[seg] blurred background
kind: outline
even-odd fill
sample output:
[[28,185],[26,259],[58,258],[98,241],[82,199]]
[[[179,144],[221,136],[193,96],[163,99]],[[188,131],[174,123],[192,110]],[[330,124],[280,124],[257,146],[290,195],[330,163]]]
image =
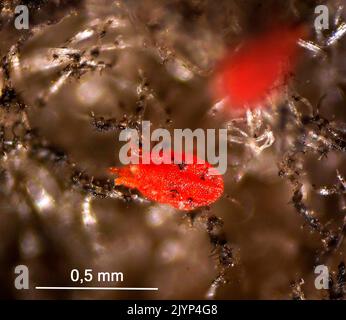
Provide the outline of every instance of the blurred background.
[[[206,299],[342,299],[345,292],[345,245],[343,238],[346,228],[344,195],[346,114],[345,109],[345,63],[346,37],[341,37],[327,46],[329,39],[343,33],[346,14],[342,1],[208,0],[68,0],[11,1],[3,0],[0,5],[0,147],[0,297],[8,299]],[[209,208],[188,213],[142,199],[136,191],[113,187],[107,168],[119,165],[117,154],[121,145],[118,139],[119,129],[135,126],[141,120],[150,120],[153,128],[229,128],[229,168],[225,176],[225,195]],[[228,109],[219,111],[210,88],[215,66],[227,50],[239,44],[243,38],[257,33],[274,23],[298,23],[305,23],[310,31],[310,49],[302,49],[299,67],[289,81],[285,98],[253,113],[251,122],[248,117],[234,123]],[[114,272],[123,272],[125,281],[115,285],[133,287],[159,287],[158,292],[88,291],[37,291],[34,286],[73,286],[70,275],[72,269]],[[223,220],[222,233],[232,250],[232,264],[220,266],[220,251],[212,245],[207,222],[212,215]],[[315,6],[326,3],[330,14],[330,29],[323,32],[314,31]],[[30,289],[18,291],[14,286],[14,267],[21,264],[28,266],[30,273]],[[28,5],[30,15],[30,30],[16,30],[14,8],[20,4]],[[330,273],[330,290],[316,290],[314,268],[320,264],[328,266]],[[220,268],[229,282],[213,288],[212,283],[220,273]],[[309,117],[319,105],[321,118]],[[300,114],[299,121],[294,116],[295,109]],[[89,285],[114,285],[94,282]],[[239,137],[239,129],[247,134]]]

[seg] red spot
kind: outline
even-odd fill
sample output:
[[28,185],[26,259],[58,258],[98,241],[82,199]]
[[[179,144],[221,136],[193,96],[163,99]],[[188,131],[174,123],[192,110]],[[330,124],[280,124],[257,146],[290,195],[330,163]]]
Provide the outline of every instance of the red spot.
[[[193,156],[193,164],[156,164],[152,163],[148,164],[133,164],[125,166],[121,168],[110,168],[111,172],[119,175],[115,180],[115,185],[122,185],[139,190],[147,199],[161,203],[170,205],[180,210],[192,210],[196,208],[209,205],[217,200],[222,194],[224,189],[224,185],[222,177],[209,163],[197,164],[197,157]],[[186,159],[183,153],[182,159]]]
[[218,99],[228,97],[230,105],[235,109],[254,108],[265,101],[267,96],[278,91],[280,87],[284,84],[289,74],[294,70],[298,56],[298,48],[297,41],[307,34],[305,26],[292,27],[280,26],[273,29],[254,38],[250,38],[243,42],[237,51],[233,50],[228,52],[217,68],[213,90],[217,92]]

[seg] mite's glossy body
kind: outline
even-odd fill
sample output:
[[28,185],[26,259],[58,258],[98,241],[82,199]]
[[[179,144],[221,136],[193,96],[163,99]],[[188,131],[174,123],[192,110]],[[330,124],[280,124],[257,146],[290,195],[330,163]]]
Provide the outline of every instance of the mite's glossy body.
[[227,97],[232,108],[237,109],[254,108],[264,103],[268,96],[279,91],[289,75],[294,70],[297,60],[299,47],[297,43],[300,38],[305,36],[307,32],[304,26],[297,26],[293,27],[281,26],[244,41],[237,50],[231,49],[217,67],[213,89],[219,98]]
[[170,205],[179,210],[192,210],[200,207],[209,205],[217,200],[222,194],[224,189],[224,185],[222,177],[209,163],[197,164],[197,157],[193,157],[193,164],[156,164],[152,163],[148,164],[133,164],[125,166],[121,168],[110,168],[111,172],[119,175],[115,180],[115,185],[123,185],[127,187],[139,190],[147,199],[161,203]]

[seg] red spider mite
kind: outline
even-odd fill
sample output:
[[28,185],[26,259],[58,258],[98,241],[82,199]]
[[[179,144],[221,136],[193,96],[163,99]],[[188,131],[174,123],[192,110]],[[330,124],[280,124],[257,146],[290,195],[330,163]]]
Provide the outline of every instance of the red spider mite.
[[218,99],[227,97],[232,108],[236,110],[242,110],[246,108],[254,108],[264,103],[268,96],[279,92],[289,74],[293,71],[296,64],[299,52],[297,41],[307,35],[307,28],[303,25],[298,26],[277,26],[269,31],[248,39],[243,42],[237,50],[231,49],[225,56],[217,66],[212,88],[216,94]]
[[[185,164],[183,160],[187,157],[182,153],[182,164],[155,164],[151,161],[150,164],[133,164],[127,165],[121,168],[109,168],[110,172],[119,176],[115,180],[115,185],[123,185],[132,189],[136,189],[148,199],[160,203],[167,204],[177,209],[189,211],[201,207],[209,205],[217,200],[223,193],[224,185],[222,176],[210,164],[206,162],[202,164],[197,163],[198,157],[192,156],[193,164]],[[176,153],[172,152],[172,158]]]

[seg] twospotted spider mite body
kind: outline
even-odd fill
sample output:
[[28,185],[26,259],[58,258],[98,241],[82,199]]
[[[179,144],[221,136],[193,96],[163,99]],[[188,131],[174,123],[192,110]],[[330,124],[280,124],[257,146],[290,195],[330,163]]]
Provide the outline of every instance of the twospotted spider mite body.
[[287,77],[294,69],[297,59],[299,51],[298,40],[308,34],[304,25],[294,26],[295,27],[284,26],[280,26],[269,31],[248,39],[243,42],[238,49],[229,51],[222,60],[217,67],[212,87],[213,92],[216,92],[217,98],[228,98],[232,109],[241,110],[247,108],[253,109],[264,102],[268,96],[278,92],[280,87],[284,84]]
[[[167,164],[164,163],[160,164],[151,157],[149,164],[132,164],[119,168],[110,168],[110,172],[119,176],[115,180],[115,185],[123,185],[129,188],[136,189],[148,199],[157,202],[170,205],[176,209],[188,211],[201,207],[209,205],[217,200],[223,194],[224,188],[223,178],[208,162],[200,163],[197,156],[191,156],[192,161],[184,162],[187,159],[185,154],[182,154],[183,163],[177,164],[173,163]],[[172,151],[172,158],[176,154]]]

